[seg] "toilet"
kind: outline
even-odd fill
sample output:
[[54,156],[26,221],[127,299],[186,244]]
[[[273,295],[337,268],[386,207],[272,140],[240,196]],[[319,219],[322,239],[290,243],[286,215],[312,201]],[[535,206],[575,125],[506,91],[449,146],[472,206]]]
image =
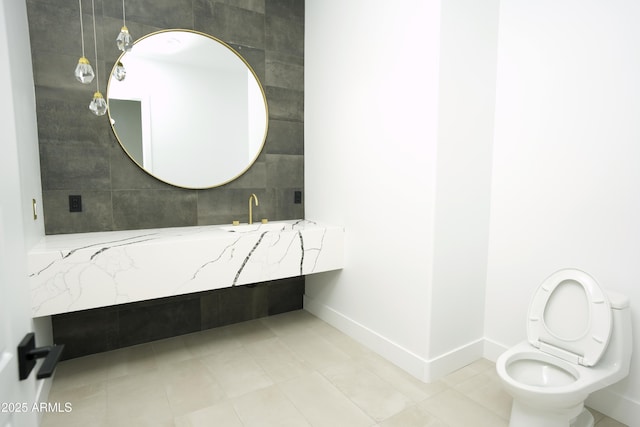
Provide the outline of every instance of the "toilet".
[[536,291],[530,303],[527,320],[527,332],[528,340],[520,343],[503,353],[496,362],[496,369],[504,388],[513,398],[509,427],[593,427],[594,418],[584,406],[585,399],[593,392],[619,381],[628,375],[632,349],[631,321],[628,297],[601,288],[593,277],[578,269],[563,269],[546,278]]

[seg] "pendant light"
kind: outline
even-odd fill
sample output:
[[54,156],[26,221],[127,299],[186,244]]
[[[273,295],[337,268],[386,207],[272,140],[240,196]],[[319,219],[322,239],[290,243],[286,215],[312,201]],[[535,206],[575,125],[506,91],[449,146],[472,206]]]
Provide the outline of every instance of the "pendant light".
[[116,39],[116,44],[119,50],[124,52],[128,52],[131,50],[133,42],[132,37],[129,32],[126,26],[125,9],[125,0],[122,1],[123,19],[123,25],[119,34]]
[[[101,116],[107,113],[107,104],[103,96],[100,91],[99,86],[99,71],[100,70],[96,69],[96,92],[95,92],[92,100],[89,105],[89,109],[96,115]],[[95,12],[95,0],[92,0],[92,6],[93,28],[94,35],[95,57],[95,63],[98,64],[97,41],[96,33]]]
[[81,35],[82,55],[78,62],[74,72],[76,79],[80,82],[84,84],[88,84],[92,82],[95,76],[94,72],[90,63],[85,56],[84,41],[83,19],[82,6],[82,0],[79,0],[80,22]]

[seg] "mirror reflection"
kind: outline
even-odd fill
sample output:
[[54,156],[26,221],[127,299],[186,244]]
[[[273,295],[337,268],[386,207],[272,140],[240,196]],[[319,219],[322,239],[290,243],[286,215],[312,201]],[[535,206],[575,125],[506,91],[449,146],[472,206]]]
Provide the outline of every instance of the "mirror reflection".
[[110,75],[107,91],[110,118],[113,130],[123,149],[144,170],[164,182],[186,188],[209,188],[224,184],[238,177],[252,165],[263,147],[267,132],[268,114],[265,94],[254,72],[242,57],[222,41],[201,33],[188,30],[164,30],[144,37],[136,41],[131,51],[122,54],[118,61],[123,65],[126,75],[122,80]]

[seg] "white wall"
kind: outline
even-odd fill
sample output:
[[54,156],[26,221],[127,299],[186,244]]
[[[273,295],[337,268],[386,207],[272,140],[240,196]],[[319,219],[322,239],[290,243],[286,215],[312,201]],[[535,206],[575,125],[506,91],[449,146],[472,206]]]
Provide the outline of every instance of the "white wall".
[[[0,353],[15,353],[15,348],[26,333],[35,331],[37,346],[52,344],[50,318],[42,318],[35,322],[31,318],[27,278],[26,251],[44,235],[43,215],[41,208],[37,221],[32,218],[32,199],[36,199],[41,207],[41,197],[36,119],[35,98],[26,11],[26,4],[22,2],[1,2],[0,8],[0,109],[3,136],[0,140],[0,168],[2,175],[0,182],[0,293],[3,303],[3,308],[0,313]],[[33,373],[28,380],[17,382],[17,361],[15,356],[2,371],[0,401],[30,403],[47,398],[51,380],[37,381]],[[36,426],[38,413],[15,414],[12,421],[14,426]],[[2,414],[0,420],[5,423],[7,414]],[[10,389],[10,396],[3,395]]]
[[[640,253],[640,166],[640,50],[636,46],[640,36],[640,4],[633,0],[559,2],[518,0],[430,2],[336,1],[306,0],[305,93],[305,173],[306,217],[346,225],[346,267],[342,272],[308,277],[305,307],[426,381],[481,355],[492,359],[525,337],[525,317],[531,294],[544,278],[561,267],[579,267],[594,275],[604,286],[629,295],[634,306],[640,301],[640,287],[636,286]],[[592,407],[631,425],[640,417],[640,358],[635,357],[630,378],[589,399]],[[640,353],[640,327],[634,329],[635,354]]]
[[640,61],[640,3],[635,0],[595,1],[574,0],[560,1],[501,0],[490,241],[487,282],[485,334],[489,343],[487,356],[494,358],[506,347],[526,338],[525,317],[530,297],[541,281],[555,270],[566,267],[580,268],[595,276],[602,286],[628,295],[631,299],[635,329],[631,375],[621,383],[593,397],[588,403],[628,425],[636,425],[640,416],[640,287],[638,283],[640,275]]
[[449,0],[442,2],[440,45],[439,106],[435,216],[433,285],[430,299],[431,333],[429,358],[434,365],[434,377],[458,368],[478,358],[483,352],[483,327],[490,203],[491,163],[495,99],[498,16],[499,0]]
[[403,1],[392,5],[387,1],[306,1],[305,52],[305,184],[306,217],[346,225],[346,268],[339,274],[307,277],[306,308],[346,331],[420,378],[432,380],[480,357],[483,350],[484,285],[486,276],[491,150],[494,103],[498,2],[448,1],[440,10],[440,1]]
[[381,0],[307,0],[305,6],[305,210],[308,218],[344,225],[346,229],[346,267],[339,273],[306,277],[306,307],[421,377],[428,351],[429,287],[432,272],[433,202],[435,195],[435,156],[437,135],[439,2],[408,0],[392,3]]

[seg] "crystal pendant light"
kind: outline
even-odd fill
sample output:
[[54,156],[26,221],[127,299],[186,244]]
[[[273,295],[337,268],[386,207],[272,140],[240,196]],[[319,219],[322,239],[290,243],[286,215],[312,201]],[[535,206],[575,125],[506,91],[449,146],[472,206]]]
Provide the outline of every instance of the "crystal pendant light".
[[89,105],[89,108],[95,115],[100,116],[105,115],[107,111],[107,103],[100,91],[95,92],[92,100]]
[[89,61],[85,56],[84,41],[83,19],[82,6],[82,0],[79,0],[80,20],[81,37],[82,51],[82,55],[78,62],[74,72],[76,79],[80,82],[84,84],[88,84],[92,82],[95,76],[94,72]]
[[123,81],[126,76],[126,70],[123,65],[122,62],[118,61],[115,68],[114,69],[112,75],[119,81]]
[[84,84],[88,84],[92,82],[95,76],[94,72],[90,63],[86,57],[82,56],[79,60],[75,70],[75,76],[78,81]]
[[124,52],[127,52],[131,50],[133,42],[132,41],[132,37],[129,32],[127,26],[122,26],[121,30],[116,39],[116,42],[118,49]]
[[118,49],[124,52],[129,52],[132,48],[133,42],[132,37],[129,32],[126,26],[125,9],[125,1],[123,0],[122,4],[123,12],[123,25],[120,32],[116,38],[116,42]]
[[[100,91],[99,86],[99,73],[96,73],[96,92],[95,92],[92,100],[89,105],[89,108],[95,115],[100,116],[105,115],[107,111],[107,104],[103,96]],[[92,0],[92,6],[93,28],[94,35],[95,55],[95,60],[96,64],[98,63],[97,44],[96,32],[95,13],[95,2],[96,1]]]

